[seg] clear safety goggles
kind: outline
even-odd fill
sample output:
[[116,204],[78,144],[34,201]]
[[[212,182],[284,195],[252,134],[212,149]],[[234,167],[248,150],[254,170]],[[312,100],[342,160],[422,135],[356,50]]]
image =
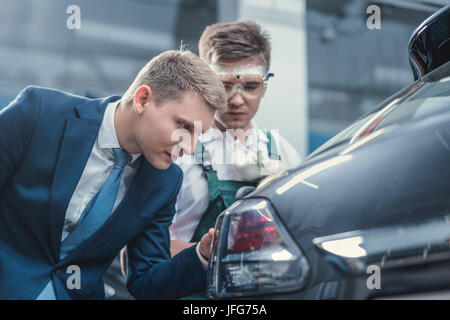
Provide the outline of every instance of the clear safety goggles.
[[268,79],[275,75],[272,73],[266,73],[264,66],[241,66],[230,71],[225,71],[218,65],[211,65],[212,69],[216,72],[223,84],[228,98],[230,98],[238,93],[249,99],[257,99],[262,97],[267,89]]

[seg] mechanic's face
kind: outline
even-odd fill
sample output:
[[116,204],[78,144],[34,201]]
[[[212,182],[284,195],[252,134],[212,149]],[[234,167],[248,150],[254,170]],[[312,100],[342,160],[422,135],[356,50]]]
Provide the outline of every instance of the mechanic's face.
[[[260,105],[261,97],[255,98],[248,98],[238,91],[228,98],[227,108],[226,108],[225,112],[216,112],[214,121],[217,127],[222,130],[228,129],[241,129],[246,130],[251,127],[251,120],[256,113]],[[242,66],[248,66],[259,65],[259,64],[256,58],[250,58],[234,61],[218,62],[218,64],[221,68],[223,70],[230,73],[234,70]],[[230,88],[234,85],[238,83],[245,85],[242,79],[235,79],[231,80],[220,77],[225,86]]]
[[[201,96],[197,93],[193,91],[186,91],[179,100],[169,100],[156,105],[153,99],[141,105],[140,113],[137,118],[134,128],[134,135],[135,141],[140,153],[156,168],[161,169],[167,169],[174,160],[185,152],[189,154],[193,152],[195,144],[199,134],[206,131],[211,125],[214,117],[214,109],[205,103]],[[178,135],[174,135],[177,129],[188,133],[190,139],[184,139]],[[200,121],[203,129],[198,132],[194,132],[194,121]]]

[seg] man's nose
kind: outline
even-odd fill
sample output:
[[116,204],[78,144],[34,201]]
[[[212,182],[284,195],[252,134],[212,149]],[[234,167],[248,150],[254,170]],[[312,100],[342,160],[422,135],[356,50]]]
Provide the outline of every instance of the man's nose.
[[229,105],[233,107],[239,107],[246,103],[245,102],[244,98],[240,92],[236,92],[233,96],[229,98]]

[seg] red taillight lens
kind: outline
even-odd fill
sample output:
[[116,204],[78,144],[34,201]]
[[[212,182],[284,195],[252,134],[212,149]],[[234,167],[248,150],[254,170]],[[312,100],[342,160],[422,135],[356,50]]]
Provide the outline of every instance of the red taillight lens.
[[237,253],[261,249],[281,244],[281,239],[272,220],[266,217],[257,215],[252,212],[245,212],[237,217],[232,217],[230,234],[230,238],[228,250],[229,253]]

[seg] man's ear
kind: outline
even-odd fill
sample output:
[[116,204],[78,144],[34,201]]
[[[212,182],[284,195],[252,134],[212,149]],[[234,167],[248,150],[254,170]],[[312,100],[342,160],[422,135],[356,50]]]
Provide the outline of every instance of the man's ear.
[[133,107],[136,113],[139,114],[143,113],[147,103],[151,102],[153,98],[153,96],[152,91],[150,87],[146,85],[142,85],[137,89],[133,99]]

